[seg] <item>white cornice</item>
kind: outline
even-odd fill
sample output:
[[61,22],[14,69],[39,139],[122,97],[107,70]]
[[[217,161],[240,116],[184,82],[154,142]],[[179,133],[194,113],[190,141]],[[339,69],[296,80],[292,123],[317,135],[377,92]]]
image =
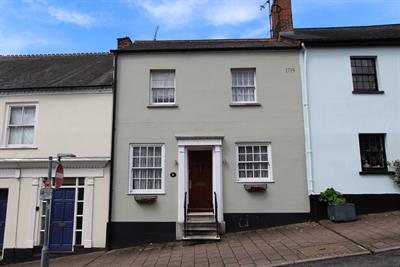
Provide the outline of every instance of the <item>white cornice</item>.
[[[0,169],[7,169],[16,168],[25,169],[46,168],[48,165],[48,158],[4,158],[0,160]],[[65,168],[103,168],[110,162],[111,158],[109,157],[84,157],[80,158],[66,158],[61,160]],[[53,160],[54,164],[57,160]]]

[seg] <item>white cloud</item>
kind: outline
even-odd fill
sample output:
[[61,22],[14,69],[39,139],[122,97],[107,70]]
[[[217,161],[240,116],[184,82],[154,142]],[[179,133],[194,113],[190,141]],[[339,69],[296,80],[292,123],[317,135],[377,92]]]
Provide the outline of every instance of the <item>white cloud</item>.
[[79,13],[75,11],[72,11],[60,8],[52,7],[48,7],[47,10],[48,14],[50,15],[57,20],[61,22],[71,23],[80,26],[84,27],[88,27],[93,26],[96,22],[96,20],[91,16],[87,14]]
[[40,47],[47,46],[55,42],[52,40],[37,36],[30,32],[24,32],[17,34],[19,35],[7,34],[0,30],[0,55],[9,55],[20,54],[27,50],[27,49],[31,49],[36,47]]
[[269,37],[270,32],[269,31],[269,27],[266,23],[265,27],[263,27],[255,29],[250,30],[244,33],[240,38],[265,38]]
[[260,17],[261,15],[258,2],[256,1],[245,0],[240,1],[236,0],[231,0],[229,1],[222,1],[210,2],[207,12],[204,15],[205,19],[212,23],[213,25],[217,26],[231,24],[229,25],[234,25],[248,22],[256,19]]
[[144,10],[149,16],[153,18],[154,22],[172,28],[177,28],[186,26],[191,23],[204,21],[215,26],[240,24],[254,20],[262,16],[262,12],[260,12],[258,0],[227,0],[223,1],[209,0],[163,0],[159,1],[149,0],[132,0],[134,4]]
[[164,0],[160,2],[156,2],[144,0],[137,0],[136,4],[149,14],[152,18],[156,19],[156,23],[159,23],[168,27],[173,28],[186,24],[192,19],[195,7],[199,3],[194,1],[184,1],[180,0],[174,1],[168,0]]

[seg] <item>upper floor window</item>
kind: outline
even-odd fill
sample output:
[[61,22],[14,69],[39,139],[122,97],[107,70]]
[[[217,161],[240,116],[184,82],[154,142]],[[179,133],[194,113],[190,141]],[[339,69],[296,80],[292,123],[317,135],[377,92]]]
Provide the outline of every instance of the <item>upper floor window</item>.
[[36,115],[36,105],[32,104],[21,105],[13,104],[9,105],[7,123],[6,143],[11,146],[26,145],[30,145],[34,144]]
[[362,172],[378,172],[387,171],[387,165],[385,149],[385,134],[359,134],[359,141],[361,158]]
[[151,70],[151,104],[175,104],[175,70]]
[[351,57],[351,66],[352,70],[353,88],[354,92],[369,93],[378,91],[377,73],[376,68],[376,57]]
[[237,172],[238,176],[237,180],[240,182],[271,182],[272,180],[271,151],[271,143],[244,143],[242,144],[237,144]]
[[156,144],[130,144],[130,170],[129,193],[138,194],[145,194],[164,193],[164,145]]
[[255,69],[231,69],[232,83],[232,103],[252,103],[256,102],[256,79],[255,77],[256,73]]

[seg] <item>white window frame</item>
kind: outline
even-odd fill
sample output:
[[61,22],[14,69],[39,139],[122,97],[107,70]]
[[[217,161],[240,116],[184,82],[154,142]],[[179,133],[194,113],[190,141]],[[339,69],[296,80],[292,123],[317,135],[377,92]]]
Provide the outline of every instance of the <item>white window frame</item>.
[[[177,100],[176,99],[176,70],[174,69],[151,69],[150,72],[150,105],[153,106],[161,106],[176,105]],[[153,102],[153,95],[152,76],[154,72],[164,72],[173,72],[174,74],[174,102],[167,102],[159,103]]]
[[[145,195],[146,194],[164,194],[165,192],[165,144],[157,143],[130,143],[129,146],[129,156],[128,177],[128,194],[138,195],[141,194]],[[133,147],[135,146],[160,146],[161,148],[161,189],[133,189],[133,181],[132,172],[131,170],[133,166]]]
[[[231,103],[236,104],[256,103],[258,103],[257,96],[257,91],[256,72],[256,68],[231,68],[230,72],[231,76],[231,86],[230,90],[231,96]],[[233,96],[233,81],[232,83],[233,77],[233,72],[238,71],[250,71],[250,70],[254,71],[254,101],[234,101]]]
[[[241,183],[265,183],[274,182],[273,176],[272,161],[272,147],[271,142],[239,142],[235,144],[236,148],[235,147],[236,153],[236,182]],[[239,146],[267,146],[268,164],[268,178],[240,178],[239,175]]]
[[[4,148],[36,148],[36,138],[37,134],[38,118],[38,113],[39,109],[38,102],[15,102],[11,103],[6,103],[6,110],[4,119],[3,134],[2,143]],[[9,124],[11,113],[11,108],[14,107],[29,107],[34,105],[35,109],[35,113],[34,126],[33,124],[34,130],[33,143],[31,144],[9,144],[9,134],[10,136]]]

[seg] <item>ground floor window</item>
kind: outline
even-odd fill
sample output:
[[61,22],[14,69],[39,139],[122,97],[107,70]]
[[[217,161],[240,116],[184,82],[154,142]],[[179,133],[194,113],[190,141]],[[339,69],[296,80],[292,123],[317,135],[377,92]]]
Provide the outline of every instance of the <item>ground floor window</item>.
[[236,143],[237,169],[237,181],[242,182],[265,182],[272,181],[271,149],[271,143]]
[[376,172],[387,171],[387,166],[385,148],[385,134],[359,134],[359,138],[360,152],[362,171],[365,172]]
[[131,144],[130,149],[129,192],[134,194],[149,193],[163,193],[164,191],[164,145],[158,144]]

